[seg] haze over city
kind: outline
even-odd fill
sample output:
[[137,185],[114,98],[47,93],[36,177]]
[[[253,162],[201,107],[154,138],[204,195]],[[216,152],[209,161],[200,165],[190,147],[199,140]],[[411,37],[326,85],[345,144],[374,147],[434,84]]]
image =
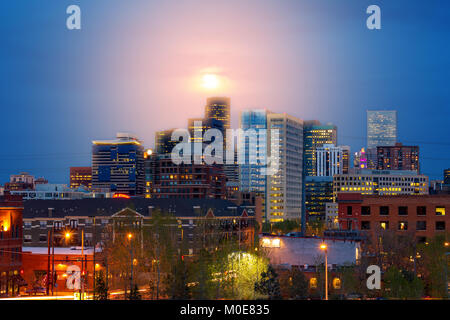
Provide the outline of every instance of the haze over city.
[[331,122],[337,125],[339,144],[351,145],[352,153],[365,146],[366,109],[393,109],[398,111],[398,141],[419,146],[422,164],[421,171],[432,179],[442,178],[442,170],[447,167],[450,157],[448,128],[450,94],[447,87],[450,47],[447,38],[450,26],[446,21],[449,4],[430,0],[425,8],[420,1],[383,2],[383,26],[377,33],[365,28],[366,10],[371,1],[244,1],[134,1],[132,6],[126,1],[77,1],[82,8],[83,22],[81,30],[74,32],[65,29],[65,10],[69,1],[3,1],[0,5],[0,28],[3,34],[0,55],[0,66],[4,73],[0,83],[0,98],[3,114],[0,122],[4,135],[2,151],[0,155],[0,182],[8,181],[10,174],[26,171],[56,183],[68,183],[69,166],[91,165],[91,140],[113,138],[118,131],[131,131],[144,141],[145,146],[154,147],[154,131],[171,128],[186,128],[188,118],[202,116],[207,97],[221,95],[231,97],[232,126],[237,128],[239,111],[245,108],[267,108],[275,112],[286,112],[304,120],[317,119],[324,123]]

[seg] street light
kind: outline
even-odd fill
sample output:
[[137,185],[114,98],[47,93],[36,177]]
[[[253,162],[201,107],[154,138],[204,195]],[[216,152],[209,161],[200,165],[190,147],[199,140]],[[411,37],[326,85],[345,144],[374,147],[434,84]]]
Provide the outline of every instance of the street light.
[[325,300],[328,300],[328,278],[327,261],[327,246],[324,241],[320,246],[320,249],[324,251],[325,253]]
[[131,270],[130,281],[130,298],[131,300],[131,296],[133,288],[133,263],[135,259],[133,258],[133,254],[132,245],[131,241],[133,237],[133,235],[132,233],[128,233],[127,236],[129,240],[130,244],[130,266]]

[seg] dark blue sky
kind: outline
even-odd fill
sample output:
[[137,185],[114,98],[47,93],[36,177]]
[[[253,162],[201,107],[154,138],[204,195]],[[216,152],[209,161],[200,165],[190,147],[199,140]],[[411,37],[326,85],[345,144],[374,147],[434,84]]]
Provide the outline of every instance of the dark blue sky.
[[[339,143],[350,145],[353,152],[365,145],[365,115],[367,109],[398,109],[399,142],[420,145],[422,171],[434,178],[442,178],[442,169],[450,167],[450,144],[448,123],[450,119],[450,91],[447,86],[450,70],[450,3],[446,1],[283,0],[230,0],[226,1],[200,0],[134,0],[5,0],[0,2],[0,93],[2,145],[0,153],[0,183],[6,182],[12,173],[27,171],[56,183],[68,183],[69,167],[90,165],[91,139],[111,139],[117,131],[132,131],[142,138],[147,146],[152,147],[154,132],[161,129],[186,126],[186,118],[201,116],[206,97],[213,94],[225,94],[231,97],[233,123],[236,128],[239,109],[264,107],[277,112],[286,112],[303,119],[316,119],[337,124],[339,132]],[[206,70],[214,70],[226,83],[219,92],[208,92],[197,87],[195,79]],[[371,4],[380,5],[382,12],[382,30],[371,31],[365,27],[366,9]],[[66,7],[77,3],[82,9],[82,29],[77,31],[66,30]]]

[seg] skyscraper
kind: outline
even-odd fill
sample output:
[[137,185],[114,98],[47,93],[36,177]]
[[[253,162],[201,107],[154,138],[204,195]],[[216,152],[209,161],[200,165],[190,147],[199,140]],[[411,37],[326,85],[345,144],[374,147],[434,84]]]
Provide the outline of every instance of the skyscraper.
[[[267,135],[269,155],[277,157],[279,164],[279,169],[277,173],[267,176],[267,211],[266,216],[269,221],[273,222],[282,221],[288,219],[302,219],[302,201],[303,193],[302,189],[303,159],[303,120],[296,118],[285,113],[280,114],[270,113],[267,116],[267,126],[269,130]],[[279,150],[278,154],[273,154],[271,139],[271,129],[279,129]]]
[[396,143],[395,146],[377,146],[377,170],[414,170],[419,172],[420,168],[419,161],[419,146],[404,146],[400,143]]
[[[316,164],[316,168],[317,176],[332,176],[336,174],[340,174],[344,173],[344,151],[347,156],[348,160],[348,147],[343,147],[337,146],[337,147],[332,144],[326,144],[316,149],[317,159]],[[347,164],[347,173],[348,171],[348,162]]]
[[167,129],[169,130],[158,131],[156,132],[155,137],[155,145],[156,153],[161,154],[171,154],[172,150],[179,141],[176,141],[172,140],[172,132],[176,129]]
[[444,172],[444,184],[449,184],[450,186],[450,167],[449,169],[445,169]]
[[367,148],[375,148],[378,146],[394,146],[397,141],[397,111],[393,110],[367,110]]
[[304,126],[303,148],[304,150],[304,172],[305,176],[317,176],[316,169],[316,149],[326,144],[332,144],[337,145],[337,127],[331,124],[321,125],[319,121],[315,120],[310,121],[305,121]]
[[95,191],[108,191],[127,194],[131,196],[144,195],[144,182],[145,178],[144,169],[143,147],[141,142],[135,137],[127,133],[117,133],[117,140],[93,141],[92,152],[92,189]]
[[207,129],[211,128],[215,128],[221,130],[225,141],[226,140],[225,131],[230,128],[230,98],[226,97],[211,97],[207,98],[207,102],[205,108],[205,122]]

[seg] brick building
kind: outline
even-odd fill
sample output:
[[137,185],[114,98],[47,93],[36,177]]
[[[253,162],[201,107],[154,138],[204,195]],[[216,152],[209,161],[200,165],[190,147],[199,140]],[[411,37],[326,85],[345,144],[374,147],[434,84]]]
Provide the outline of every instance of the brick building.
[[8,194],[6,194],[0,198],[0,296],[11,296],[19,293],[19,288],[25,284],[21,276],[22,264],[21,251],[22,253],[22,220],[23,204],[20,196],[15,196]]
[[83,186],[89,190],[92,188],[92,168],[90,167],[70,167],[70,188],[71,188],[75,189],[81,187],[79,186]]
[[340,193],[338,196],[338,207],[339,221],[341,228],[345,230],[352,229],[360,230],[372,237],[383,230],[391,230],[399,234],[412,232],[419,242],[424,242],[438,234],[448,234],[450,230],[450,195],[403,195],[391,196],[363,195],[359,193]]
[[400,143],[397,143],[393,146],[377,146],[377,170],[414,170],[419,172],[420,168],[419,161],[419,146],[404,146]]

